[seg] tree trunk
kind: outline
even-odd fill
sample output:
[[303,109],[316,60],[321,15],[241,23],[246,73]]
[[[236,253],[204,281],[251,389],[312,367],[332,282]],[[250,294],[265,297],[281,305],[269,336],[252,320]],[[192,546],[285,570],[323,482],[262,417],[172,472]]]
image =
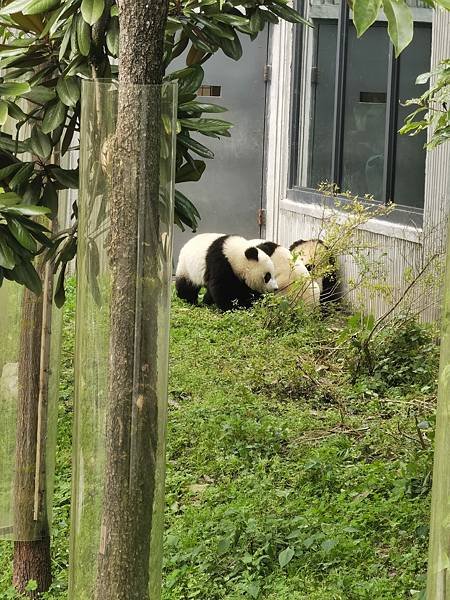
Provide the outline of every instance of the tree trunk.
[[47,591],[51,584],[50,539],[45,486],[46,437],[51,313],[52,291],[50,267],[41,265],[40,272],[45,273],[44,294],[37,296],[26,288],[23,296],[19,350],[17,423],[16,438],[16,466],[14,488],[14,529],[15,541],[13,563],[13,585],[20,593],[24,593],[29,580],[37,581],[37,591],[27,593],[32,599],[42,592]]
[[109,252],[111,275],[109,394],[106,428],[106,443],[105,486],[103,497],[101,535],[94,600],[144,600],[149,598],[149,580],[150,548],[158,439],[157,368],[158,336],[157,321],[159,293],[159,179],[160,157],[161,91],[158,87],[141,87],[142,84],[161,84],[163,43],[167,11],[167,0],[121,0],[120,5],[120,22],[119,105],[113,157],[110,245]]

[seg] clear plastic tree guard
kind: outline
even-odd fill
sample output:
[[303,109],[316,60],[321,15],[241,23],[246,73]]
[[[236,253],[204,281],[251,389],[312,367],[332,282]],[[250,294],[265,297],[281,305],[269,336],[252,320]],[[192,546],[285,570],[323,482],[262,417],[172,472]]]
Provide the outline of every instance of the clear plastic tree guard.
[[[62,312],[52,304],[52,287],[50,281],[39,298],[14,282],[4,281],[0,290],[0,416],[0,538],[18,541],[33,541],[48,536],[51,523],[54,471],[56,427]],[[50,337],[42,337],[40,323],[44,325],[41,329],[52,332]]]
[[435,442],[432,497],[430,539],[427,588],[427,600],[450,600],[450,594],[450,252],[448,250],[441,337],[441,346]]
[[75,412],[71,544],[69,596],[71,600],[105,600],[113,597],[157,600],[160,596],[162,552],[169,321],[175,158],[176,102],[177,86],[173,83],[154,86],[127,85],[111,81],[84,81],[82,91],[79,218],[77,280]]

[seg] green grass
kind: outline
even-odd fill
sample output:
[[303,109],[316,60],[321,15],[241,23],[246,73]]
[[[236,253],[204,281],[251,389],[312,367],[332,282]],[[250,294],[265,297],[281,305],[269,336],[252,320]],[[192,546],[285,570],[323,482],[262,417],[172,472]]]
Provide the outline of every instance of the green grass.
[[[424,588],[430,492],[432,399],[437,355],[428,348],[426,364],[420,351],[428,338],[417,336],[420,342],[404,360],[392,351],[396,346],[396,333],[391,331],[377,351],[380,368],[372,375],[352,372],[352,350],[345,341],[343,350],[336,350],[344,319],[336,315],[326,319],[288,314],[267,324],[270,308],[222,314],[203,308],[191,308],[174,299],[172,310],[166,525],[163,600],[234,600],[252,598],[268,600],[396,600],[418,597],[417,591]],[[73,289],[66,308],[55,499],[54,552],[55,585],[48,598],[62,600],[67,597],[68,525],[70,490],[70,440],[72,415]],[[2,543],[0,559],[0,598],[7,598],[10,578],[10,545]],[[389,381],[389,364],[405,371],[404,377]]]

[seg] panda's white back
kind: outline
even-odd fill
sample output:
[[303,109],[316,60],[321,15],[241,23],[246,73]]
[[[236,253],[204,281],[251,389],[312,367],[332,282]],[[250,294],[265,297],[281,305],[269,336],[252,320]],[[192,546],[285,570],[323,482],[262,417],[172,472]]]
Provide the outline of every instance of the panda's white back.
[[176,277],[184,277],[189,279],[195,286],[203,286],[206,267],[206,257],[208,249],[215,240],[225,235],[221,233],[207,233],[197,235],[186,243],[182,248],[180,252],[176,272]]

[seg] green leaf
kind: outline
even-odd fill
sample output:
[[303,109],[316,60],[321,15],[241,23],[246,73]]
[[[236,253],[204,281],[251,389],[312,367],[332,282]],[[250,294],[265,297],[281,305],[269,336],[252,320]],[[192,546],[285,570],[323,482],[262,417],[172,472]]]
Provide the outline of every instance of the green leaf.
[[208,16],[213,19],[220,22],[234,26],[245,26],[249,23],[247,17],[235,15],[222,13],[209,13]]
[[9,185],[15,191],[20,193],[20,187],[24,182],[29,180],[34,170],[34,163],[24,163],[24,164],[11,179]]
[[58,193],[54,184],[51,180],[48,180],[44,188],[41,201],[43,205],[44,205],[50,209],[53,215],[57,215],[58,203]]
[[214,159],[214,153],[209,149],[205,146],[197,141],[183,134],[179,134],[177,137],[177,143],[178,143],[187,148],[196,154],[204,158],[210,159]]
[[60,0],[33,0],[27,4],[23,11],[22,11],[24,15],[33,15],[47,12],[55,8],[60,5]]
[[8,227],[11,233],[18,242],[25,248],[31,252],[35,253],[37,249],[37,245],[35,240],[25,227],[16,219],[12,218],[13,219],[8,220]]
[[4,125],[8,117],[8,105],[5,101],[0,101],[0,126]]
[[287,547],[286,549],[279,553],[278,559],[279,561],[280,567],[283,568],[291,561],[294,556],[295,552],[293,548]]
[[217,113],[226,112],[228,109],[219,105],[214,104],[210,103],[203,103],[194,101],[190,101],[179,105],[178,108],[179,113],[183,111],[185,112],[202,113]]
[[331,551],[337,544],[337,541],[335,540],[329,539],[324,541],[323,541],[321,545],[322,550],[327,553]]
[[0,96],[6,96],[13,97],[20,96],[28,92],[32,89],[29,84],[25,82],[5,82],[0,84]]
[[54,296],[55,305],[60,309],[64,305],[66,297],[65,294],[65,290],[64,286],[65,278],[66,264],[63,264],[61,267],[56,286],[56,290]]
[[428,72],[418,75],[415,81],[415,83],[419,85],[424,84],[426,84],[429,80],[431,76],[431,73]]
[[32,131],[31,134],[30,144],[32,152],[41,158],[45,160],[49,157],[52,151],[52,145],[50,137],[42,132],[39,128],[35,126]]
[[79,183],[79,174],[78,169],[71,170],[63,169],[59,167],[52,168],[52,173],[57,181],[66,188],[74,189],[78,189]]
[[33,591],[37,590],[38,586],[37,581],[35,580],[29,580],[25,588],[26,591]]
[[[20,169],[23,163],[20,161],[14,163],[0,169],[0,182],[12,175]],[[20,202],[20,198],[18,196],[19,200]]]
[[312,23],[304,19],[297,11],[290,7],[286,5],[272,4],[270,6],[270,11],[276,15],[289,22],[294,23],[301,23],[307,26],[312,27]]
[[99,20],[103,13],[104,9],[104,0],[83,0],[81,6],[81,11],[83,18],[89,25],[93,25]]
[[30,0],[16,0],[0,8],[0,15],[10,15],[16,13],[22,12],[25,7],[30,3]]
[[219,541],[217,551],[219,555],[223,555],[224,554],[228,551],[231,546],[231,542],[229,538],[225,537],[226,538],[223,538]]
[[202,83],[204,76],[204,71],[200,65],[192,65],[192,66],[170,73],[166,79],[170,81],[178,80],[179,88],[179,97],[185,96],[196,93]]
[[58,100],[48,106],[45,112],[44,117],[42,124],[42,133],[50,133],[65,121],[66,114],[67,108],[63,103]]
[[35,86],[28,92],[22,95],[27,99],[37,104],[41,104],[43,105],[55,98],[56,94],[55,89],[44,86]]
[[225,54],[231,58],[236,61],[242,57],[243,51],[241,42],[236,32],[233,40],[223,39],[220,40],[220,46]]
[[15,267],[16,261],[12,250],[3,239],[0,232],[0,266],[6,269],[10,270]]
[[27,116],[23,110],[17,105],[12,101],[8,101],[7,103],[8,107],[8,112],[9,116],[15,120],[23,122],[27,119]]
[[33,292],[38,295],[42,292],[42,283],[39,276],[33,266],[30,262],[26,261],[20,264],[17,264],[14,270],[15,280],[27,286]]
[[112,56],[116,57],[119,53],[119,21],[117,17],[112,17],[110,21],[106,38],[107,47]]
[[395,49],[396,58],[406,48],[413,38],[413,29],[414,29],[411,9],[409,8],[404,0],[383,0],[383,6],[388,22],[388,32]]
[[219,119],[213,119],[201,118],[197,119],[193,118],[188,118],[184,119],[180,119],[181,125],[187,129],[206,133],[213,133],[217,134],[222,135],[228,131],[233,125],[232,123]]
[[[175,194],[175,214],[176,218],[181,222],[179,223],[185,223],[189,227],[195,232],[197,228],[198,222],[200,219],[200,215],[195,207],[192,203],[183,193],[176,189]],[[181,224],[180,228],[184,230]]]
[[357,31],[357,36],[360,37],[376,20],[382,5],[382,0],[354,0],[353,5],[353,21]]
[[13,192],[8,192],[4,193],[0,193],[0,209],[3,205],[3,207],[14,206],[20,204],[22,200],[20,196]]
[[179,183],[193,181],[199,181],[207,165],[202,161],[196,160],[192,163],[187,163],[177,171],[176,176],[176,183]]
[[90,26],[84,19],[79,16],[76,29],[77,35],[77,42],[80,53],[84,56],[88,56],[90,51],[91,41],[91,30]]
[[63,140],[61,146],[61,153],[63,157],[68,150],[72,141],[76,126],[78,118],[78,114],[76,111],[72,116],[68,125],[65,132]]
[[59,62],[63,62],[62,61],[69,46],[71,35],[71,30],[70,21],[68,25],[63,37],[60,47],[59,52]]
[[250,18],[250,31],[253,33],[257,33],[263,29],[265,24],[261,16],[262,11],[257,8],[256,8]]
[[74,107],[77,103],[80,98],[80,89],[77,77],[67,77],[65,78],[61,78],[59,79],[56,87],[57,93],[62,103],[69,107]]
[[[24,205],[17,205],[3,209],[3,212],[9,214],[21,215],[30,216],[45,216],[50,212],[48,208],[43,206],[28,205],[22,204]],[[2,195],[0,195],[0,204],[2,200]]]
[[258,598],[260,591],[260,585],[256,582],[252,581],[247,585],[246,590],[247,593],[250,597],[255,599]]
[[9,152],[16,153],[16,152],[21,153],[29,151],[28,145],[26,142],[13,140],[11,136],[0,132],[0,148]]

